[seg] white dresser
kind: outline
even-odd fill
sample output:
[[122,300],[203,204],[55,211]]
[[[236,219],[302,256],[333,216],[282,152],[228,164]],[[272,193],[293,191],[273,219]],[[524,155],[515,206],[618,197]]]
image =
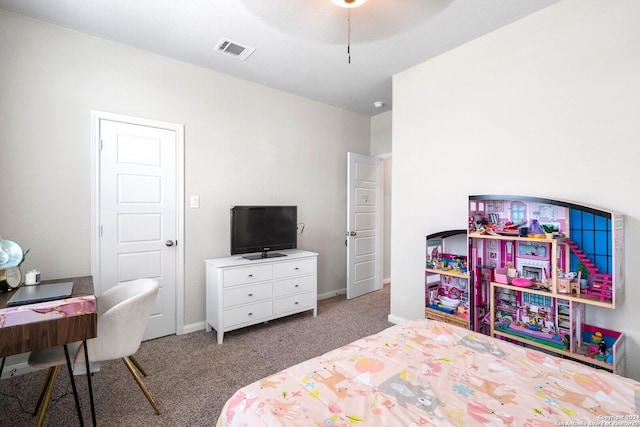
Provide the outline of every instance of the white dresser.
[[206,270],[206,330],[216,329],[217,334],[217,343],[222,344],[224,332],[313,309],[313,316],[317,316],[317,253],[300,250],[277,251],[288,256],[254,260],[246,260],[239,255],[228,257],[205,260]]

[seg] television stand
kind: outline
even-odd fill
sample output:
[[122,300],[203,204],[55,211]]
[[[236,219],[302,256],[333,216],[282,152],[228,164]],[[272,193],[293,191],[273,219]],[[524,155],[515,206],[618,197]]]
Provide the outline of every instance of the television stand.
[[243,255],[242,258],[250,260],[254,260],[270,258],[282,257],[287,256],[286,254],[275,252],[264,251],[264,252],[259,253],[255,254]]
[[238,256],[205,260],[206,270],[206,331],[216,330],[218,344],[222,344],[224,333],[233,330],[302,312],[312,310],[314,318],[317,313],[317,253],[300,250],[282,250],[286,256],[266,259],[248,260]]

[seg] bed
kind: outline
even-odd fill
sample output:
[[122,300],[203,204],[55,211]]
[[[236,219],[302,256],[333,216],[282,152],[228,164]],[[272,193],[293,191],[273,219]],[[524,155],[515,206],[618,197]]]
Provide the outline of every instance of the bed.
[[424,425],[453,426],[503,425],[520,426],[587,425],[640,425],[640,382],[581,364],[469,331],[452,325],[431,320],[416,320],[397,325],[281,371],[238,390],[226,403],[217,422],[217,427],[302,426],[420,426]]

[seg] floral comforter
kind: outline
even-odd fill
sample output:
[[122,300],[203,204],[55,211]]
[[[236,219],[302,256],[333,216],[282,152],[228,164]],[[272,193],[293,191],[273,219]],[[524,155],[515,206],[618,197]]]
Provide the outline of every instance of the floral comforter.
[[284,370],[240,389],[227,401],[218,420],[217,427],[302,426],[420,426],[425,425],[448,426],[509,425],[515,426],[594,425],[640,425],[640,382],[446,324],[431,320],[416,320],[395,326]]

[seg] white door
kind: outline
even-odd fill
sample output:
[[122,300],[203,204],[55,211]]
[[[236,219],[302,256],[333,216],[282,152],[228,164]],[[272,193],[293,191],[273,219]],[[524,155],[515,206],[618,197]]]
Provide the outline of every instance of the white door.
[[144,340],[176,333],[176,287],[177,245],[183,243],[178,241],[177,210],[177,137],[176,130],[115,120],[100,119],[99,130],[98,247],[98,295],[121,282],[141,278],[153,278],[159,280],[160,288],[145,334]]
[[369,156],[349,152],[348,156],[347,217],[347,300],[382,288],[382,265],[381,224],[382,186],[380,160]]

